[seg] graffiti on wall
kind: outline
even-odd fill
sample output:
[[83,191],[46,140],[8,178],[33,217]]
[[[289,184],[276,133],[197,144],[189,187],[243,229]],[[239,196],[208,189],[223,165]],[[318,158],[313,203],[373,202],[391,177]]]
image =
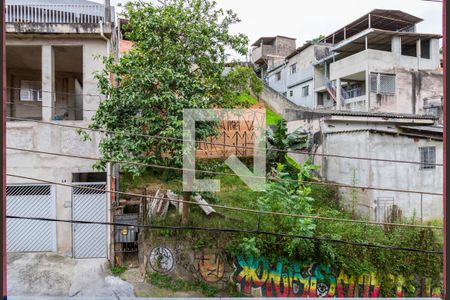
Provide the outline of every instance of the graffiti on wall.
[[[280,258],[274,266],[271,266],[266,258],[262,257],[257,258],[249,257],[247,260],[242,257],[237,257],[235,264],[235,271],[233,278],[237,285],[239,290],[245,294],[260,297],[366,297],[381,297],[380,291],[381,287],[380,283],[375,273],[366,274],[359,276],[349,275],[342,271],[334,273],[330,266],[315,263],[310,265],[306,265],[298,263],[289,263],[286,259]],[[387,276],[392,282],[395,287],[395,293],[397,297],[403,297],[403,293],[405,286],[405,279],[401,276],[395,276]],[[431,280],[427,279],[425,283],[424,291],[421,292],[422,296],[428,296],[439,297],[441,293],[440,288],[432,288]]]
[[211,253],[203,254],[204,253],[196,255],[195,257],[197,268],[198,273],[203,280],[210,283],[215,283],[221,280],[224,276],[225,268],[225,264],[224,260],[220,254],[216,253]]
[[149,260],[150,266],[151,266],[153,270],[158,271],[156,272],[166,273],[171,271],[174,265],[174,258],[173,254],[169,248],[168,248],[160,246],[154,248],[150,251]]

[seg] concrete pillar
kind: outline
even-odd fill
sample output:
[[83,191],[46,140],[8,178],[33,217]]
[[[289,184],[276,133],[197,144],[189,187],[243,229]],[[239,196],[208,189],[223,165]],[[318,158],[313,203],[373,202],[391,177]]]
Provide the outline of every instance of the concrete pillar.
[[420,39],[416,41],[416,49],[417,65],[417,69],[420,69],[421,52],[421,41]]
[[440,66],[440,52],[439,39],[430,39],[430,58],[432,61],[434,67],[437,68]]
[[341,88],[341,82],[340,78],[337,78],[336,81],[336,96],[337,110],[341,110],[342,109],[342,105]]
[[396,60],[399,60],[401,55],[401,37],[399,36],[393,36],[391,42],[391,50]]
[[50,121],[53,119],[54,111],[54,101],[55,97],[54,93],[55,89],[54,58],[54,53],[52,45],[43,45],[42,48],[42,111],[42,119],[45,121]]
[[367,66],[365,73],[365,85],[366,103],[366,111],[369,112],[370,110],[370,72],[368,67]]

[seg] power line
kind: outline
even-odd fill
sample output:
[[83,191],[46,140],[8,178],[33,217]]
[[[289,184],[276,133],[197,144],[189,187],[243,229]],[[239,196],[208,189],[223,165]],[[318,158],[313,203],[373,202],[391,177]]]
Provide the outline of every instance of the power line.
[[[61,92],[53,91],[38,89],[28,89],[26,90],[32,91],[39,92],[39,91],[43,93],[58,94],[72,95],[79,96],[89,96],[101,98],[105,96],[101,94],[80,93],[65,92]],[[19,87],[14,87],[8,86],[7,89],[14,90],[23,90]]]
[[[215,204],[201,204],[194,201],[190,201],[175,199],[169,199],[173,202],[191,204],[202,206],[209,206],[214,208],[218,208],[230,210],[247,212],[260,215],[272,215],[283,216],[307,219],[312,219],[341,222],[356,223],[366,225],[382,225],[387,226],[410,227],[442,230],[443,227],[414,224],[393,223],[368,221],[336,218],[318,216],[294,214],[270,211],[263,211],[237,207],[233,207]],[[29,180],[68,187],[74,187],[87,190],[103,192],[127,196],[163,200],[168,200],[167,198],[124,192],[108,190],[85,186],[76,185],[67,183],[63,183],[41,179],[13,174],[6,174],[7,176],[12,177]]]
[[384,249],[394,251],[404,251],[428,254],[434,254],[439,255],[443,254],[443,251],[435,250],[426,250],[414,248],[399,247],[368,243],[360,243],[338,239],[334,239],[323,237],[314,237],[299,235],[273,232],[258,230],[250,230],[230,228],[216,228],[206,227],[184,226],[147,225],[141,225],[122,223],[106,222],[83,221],[46,218],[10,216],[7,215],[7,218],[14,219],[21,219],[54,222],[60,222],[74,224],[88,224],[103,225],[116,226],[133,227],[155,229],[161,229],[179,231],[183,230],[192,231],[228,232],[231,233],[245,233],[263,235],[269,235],[273,236],[295,238],[325,242],[329,242],[363,247]]
[[[174,141],[183,142],[189,142],[193,143],[210,145],[221,146],[232,148],[246,149],[253,150],[263,150],[263,148],[244,146],[221,143],[216,143],[204,141],[200,141],[184,140],[180,138],[159,136],[145,134],[135,133],[127,133],[102,129],[95,129],[87,127],[65,124],[55,123],[55,122],[35,120],[26,118],[8,117],[6,118],[10,120],[25,121],[29,121],[41,124],[45,124],[49,125],[83,130],[95,132],[99,132],[107,134],[122,134],[141,137],[151,138]],[[396,163],[414,164],[419,165],[423,165],[422,162],[399,160],[386,159],[376,158],[360,157],[339,155],[335,154],[331,154],[311,153],[307,151],[283,149],[275,148],[271,148],[267,150],[286,153],[311,155],[326,157],[330,157],[348,159],[363,160],[383,162]],[[432,166],[437,166],[441,167],[444,164],[432,163],[426,164]]]
[[[197,172],[212,175],[242,177],[258,179],[265,179],[276,182],[304,183],[306,184],[317,185],[332,186],[348,188],[354,188],[370,190],[385,191],[404,193],[412,193],[414,194],[442,196],[444,194],[431,192],[410,190],[373,187],[342,184],[330,182],[316,181],[310,181],[269,177],[250,175],[240,175],[233,173],[221,172],[205,170],[191,169],[167,166],[137,162],[116,160],[104,160],[113,163],[138,165],[140,166],[179,171]],[[102,159],[98,157],[93,157],[50,152],[12,147],[5,147],[10,150],[27,152],[39,154],[50,155],[98,161]]]

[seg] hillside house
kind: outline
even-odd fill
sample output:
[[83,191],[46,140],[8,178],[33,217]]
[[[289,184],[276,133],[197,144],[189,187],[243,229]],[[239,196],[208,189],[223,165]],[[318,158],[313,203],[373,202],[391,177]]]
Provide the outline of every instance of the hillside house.
[[[17,216],[102,221],[109,221],[109,204],[106,193],[107,185],[106,173],[93,170],[93,160],[64,157],[30,152],[26,150],[82,156],[99,157],[98,144],[102,135],[93,132],[91,141],[83,141],[75,129],[62,126],[74,126],[87,127],[99,104],[104,98],[98,91],[95,73],[103,69],[102,57],[114,52],[114,25],[112,18],[114,11],[107,0],[104,4],[83,0],[6,0],[6,36],[7,116],[7,146],[19,149],[7,151],[7,174],[41,179],[47,182],[9,176],[7,182],[7,214]],[[7,219],[7,246],[9,252],[53,252],[78,258],[108,257],[109,228],[103,225],[90,225]],[[85,190],[84,185],[97,190]],[[63,184],[76,185],[73,188]]]
[[[371,187],[380,189],[366,189],[343,187],[339,188],[342,204],[350,210],[354,210],[364,217],[381,222],[393,221],[393,211],[398,216],[409,218],[415,217],[417,222],[442,218],[443,200],[442,194],[443,186],[443,126],[436,126],[436,117],[432,116],[375,112],[356,112],[325,110],[319,111],[308,111],[290,110],[288,120],[289,131],[293,131],[300,127],[306,130],[310,135],[312,159],[314,163],[321,166],[320,176],[327,181],[349,186]],[[299,161],[304,161],[306,157],[300,154],[289,154]],[[389,160],[401,160],[415,163],[393,162]],[[371,159],[353,159],[357,157]]]
[[[416,26],[422,19],[398,10],[387,10],[375,9],[326,37],[318,43],[307,43],[289,55],[282,61],[268,70],[268,85],[296,104],[314,109],[330,109],[350,111],[381,112],[392,112],[408,114],[435,115],[442,121],[442,99],[443,95],[441,57],[439,50],[440,34],[416,33]],[[311,65],[302,67],[300,61]]]
[[252,44],[252,48],[250,57],[251,62],[260,78],[265,78],[267,69],[284,61],[285,57],[295,50],[296,46],[294,38],[287,37],[283,36],[275,36],[271,37],[262,37]]

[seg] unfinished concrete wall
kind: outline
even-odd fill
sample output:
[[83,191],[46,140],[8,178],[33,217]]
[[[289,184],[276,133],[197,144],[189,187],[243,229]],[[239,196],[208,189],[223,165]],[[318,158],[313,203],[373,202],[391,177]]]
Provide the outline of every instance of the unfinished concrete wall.
[[291,39],[282,37],[277,37],[274,44],[275,48],[275,53],[272,53],[281,56],[286,56],[293,52],[296,48],[296,44],[295,39]]
[[[7,38],[7,46],[82,46],[82,52],[83,61],[82,70],[82,74],[83,80],[82,84],[83,88],[83,96],[84,120],[90,120],[99,104],[104,98],[104,97],[100,95],[97,86],[97,81],[95,78],[95,73],[100,71],[103,67],[102,57],[107,55],[109,46],[106,41],[102,39],[98,35],[98,38],[73,38],[63,37],[55,39],[50,39],[43,36],[32,35],[19,38],[15,36]],[[60,85],[56,80],[54,87],[60,89]],[[71,84],[70,90],[74,90],[74,84]],[[44,59],[42,67],[45,67],[46,62]],[[74,78],[80,74],[74,74]],[[58,78],[58,73],[54,75]]]
[[[81,156],[97,157],[100,155],[98,146],[101,134],[92,134],[92,140],[87,142],[83,141],[75,129],[59,127],[31,122],[7,122],[7,146],[18,148]],[[7,157],[7,173],[41,179],[54,182],[71,184],[72,180],[72,173],[85,172],[93,172],[92,166],[95,161],[80,159],[10,150]],[[56,200],[56,217],[60,219],[72,219],[71,205],[72,201],[71,187],[55,185]],[[70,256],[72,252],[72,238],[71,224],[63,223],[57,223],[57,248],[59,253]],[[7,183],[31,183],[35,184],[40,182],[8,177]],[[64,121],[64,124],[87,127],[89,123],[80,121]]]
[[286,110],[291,109],[299,109],[299,107],[276,91],[267,86],[264,86],[264,88],[262,92],[258,98],[271,108],[277,113],[284,117],[285,118],[287,114]]
[[[396,95],[378,95],[374,93],[371,93],[371,111],[394,112],[412,114],[432,114],[436,111],[436,116],[440,118],[440,122],[442,123],[442,109],[430,110],[427,105],[427,99],[439,99],[443,97],[443,74],[439,71],[417,71],[397,68],[395,71],[396,77]],[[442,107],[442,101],[439,106]]]
[[[370,186],[437,193],[442,193],[443,189],[443,167],[438,167],[427,169],[422,169],[420,165],[414,164],[409,164],[385,162],[377,162],[373,161],[370,165]],[[443,158],[443,142],[424,138],[415,138],[403,136],[384,135],[372,133],[368,142],[368,148],[367,157],[420,162],[420,147],[436,147],[436,164],[442,164]],[[402,215],[410,218],[414,215],[420,220],[442,219],[443,216],[442,211],[442,196],[411,193],[405,193],[386,191],[380,191],[372,190],[369,195],[374,202],[378,198],[389,198],[393,199],[393,203],[400,209]]]
[[[36,123],[31,121],[22,122],[7,122],[7,146],[12,147],[80,156],[96,157],[100,155],[98,145],[101,138],[101,134],[93,133],[91,141],[83,141],[75,129]],[[95,73],[103,68],[101,57],[107,54],[107,42],[99,37],[95,38],[70,38],[61,35],[56,38],[34,35],[25,36],[8,38],[7,45],[31,45],[44,47],[64,45],[75,46],[81,46],[83,50],[82,98],[84,109],[93,111],[84,111],[83,121],[58,121],[62,124],[84,127],[89,126],[89,121],[103,98],[99,95]],[[92,166],[96,161],[40,154],[18,151],[9,151],[7,158],[7,173],[37,178],[52,182],[72,184],[72,173],[95,172]],[[60,219],[72,219],[72,191],[71,187],[55,185],[56,197],[56,216]],[[64,255],[72,256],[72,228],[70,224],[57,223],[57,252]],[[8,177],[8,183],[37,183],[33,181]],[[57,90],[62,89],[64,84],[58,82],[58,73],[54,85]],[[75,91],[75,85],[66,87],[68,91]],[[40,77],[37,73],[32,76]]]

